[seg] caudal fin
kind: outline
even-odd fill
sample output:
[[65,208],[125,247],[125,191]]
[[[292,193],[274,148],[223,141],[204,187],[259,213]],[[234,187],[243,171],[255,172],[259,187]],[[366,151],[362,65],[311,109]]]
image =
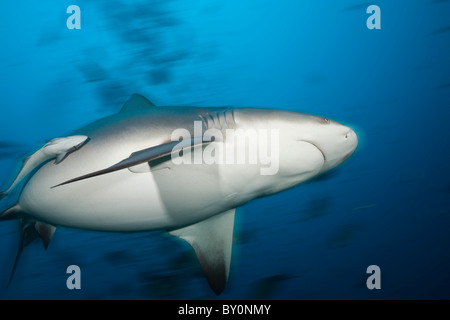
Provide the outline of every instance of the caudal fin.
[[10,285],[13,279],[15,273],[21,256],[24,249],[37,238],[41,238],[46,250],[47,248],[56,228],[55,226],[36,220],[21,209],[20,205],[16,204],[0,214],[0,221],[7,220],[18,219],[20,223],[20,229],[21,233],[19,246],[9,280],[8,285]]
[[21,233],[20,242],[18,250],[10,276],[9,280],[8,285],[10,285],[14,277],[21,256],[24,249],[35,240],[40,237],[44,245],[45,249],[47,249],[50,241],[55,231],[56,227],[36,220],[31,217],[23,215],[20,220]]
[[21,256],[24,248],[34,241],[39,235],[35,228],[36,221],[34,219],[24,218],[21,221],[21,237],[18,251],[16,255],[15,261],[10,276],[9,280],[8,285],[10,285],[12,281],[19,262]]

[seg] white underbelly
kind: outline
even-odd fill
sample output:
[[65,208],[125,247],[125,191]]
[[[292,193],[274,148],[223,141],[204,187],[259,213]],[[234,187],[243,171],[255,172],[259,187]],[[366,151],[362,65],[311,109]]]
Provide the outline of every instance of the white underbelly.
[[157,229],[169,227],[174,223],[168,214],[161,200],[158,188],[151,173],[135,174],[125,169],[105,175],[54,188],[50,188],[62,181],[59,174],[52,174],[53,164],[49,163],[38,171],[26,185],[19,200],[20,208],[39,219],[58,225],[87,229],[111,231],[140,231]]
[[85,229],[119,232],[134,232],[176,228],[197,222],[234,207],[243,202],[235,193],[223,190],[217,165],[173,165],[170,161],[151,172],[137,173],[125,169],[52,188],[51,187],[72,178],[109,166],[104,164],[95,164],[89,169],[79,167],[76,163],[79,159],[65,162],[57,165],[50,162],[45,165],[28,181],[19,199],[19,204],[24,211],[38,219],[52,224]]
[[267,192],[266,187],[278,182],[277,176],[261,176],[259,165],[246,165],[194,164],[177,165],[169,160],[152,168],[149,172],[136,173],[126,169],[51,188],[63,182],[110,166],[124,159],[135,150],[144,148],[123,143],[120,148],[107,148],[109,144],[97,145],[91,143],[71,155],[57,166],[51,161],[38,170],[25,186],[19,200],[20,207],[27,213],[40,220],[56,225],[85,229],[124,232],[134,232],[176,228],[192,224],[240,205],[257,196],[257,192]]

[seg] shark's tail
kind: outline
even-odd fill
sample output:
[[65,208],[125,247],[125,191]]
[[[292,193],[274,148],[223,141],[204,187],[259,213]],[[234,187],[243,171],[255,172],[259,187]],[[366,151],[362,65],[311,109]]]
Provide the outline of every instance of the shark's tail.
[[12,281],[20,259],[22,253],[24,248],[33,242],[38,236],[38,234],[34,227],[36,221],[32,219],[28,218],[21,218],[21,235],[19,247],[10,276],[9,280],[8,285],[10,285]]
[[24,249],[36,239],[40,237],[46,250],[55,230],[54,226],[36,220],[22,210],[19,204],[16,204],[0,214],[0,221],[18,219],[20,223],[20,228],[21,232],[20,243],[18,251],[16,255],[12,271],[11,272],[8,284],[9,286],[11,284],[22,253]]

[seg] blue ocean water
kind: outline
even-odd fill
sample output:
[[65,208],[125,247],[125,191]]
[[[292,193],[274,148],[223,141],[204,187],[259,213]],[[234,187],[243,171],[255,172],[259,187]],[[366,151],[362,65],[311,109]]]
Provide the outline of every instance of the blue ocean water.
[[[62,136],[96,119],[116,113],[132,93],[140,93],[159,105],[238,106],[283,109],[325,116],[351,126],[358,134],[360,142],[356,154],[324,179],[304,184],[272,196],[252,201],[237,210],[232,264],[227,287],[219,298],[211,291],[189,246],[163,232],[119,234],[59,228],[46,251],[38,241],[25,248],[11,286],[7,285],[19,241],[19,229],[16,221],[0,222],[0,299],[370,299],[448,299],[450,295],[450,176],[447,165],[450,161],[448,120],[450,115],[450,0],[395,1],[306,1],[130,0],[98,1],[75,0],[41,1],[19,0],[0,4],[0,182],[4,188],[14,175],[23,156],[49,139]],[[74,264],[81,267],[82,290],[67,290],[66,267]],[[381,290],[369,290],[366,285],[368,265],[379,265],[381,272]],[[377,4],[381,10],[381,29],[369,30],[366,25],[368,5]],[[68,30],[66,24],[70,4],[81,8],[81,29]],[[1,203],[2,211],[10,203]]]

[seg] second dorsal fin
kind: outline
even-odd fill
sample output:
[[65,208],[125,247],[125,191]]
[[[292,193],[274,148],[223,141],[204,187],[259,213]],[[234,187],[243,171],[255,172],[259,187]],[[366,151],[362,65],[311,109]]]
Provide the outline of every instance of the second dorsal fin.
[[128,111],[150,107],[154,107],[156,105],[143,96],[139,94],[133,94],[129,99],[123,106],[120,112]]

